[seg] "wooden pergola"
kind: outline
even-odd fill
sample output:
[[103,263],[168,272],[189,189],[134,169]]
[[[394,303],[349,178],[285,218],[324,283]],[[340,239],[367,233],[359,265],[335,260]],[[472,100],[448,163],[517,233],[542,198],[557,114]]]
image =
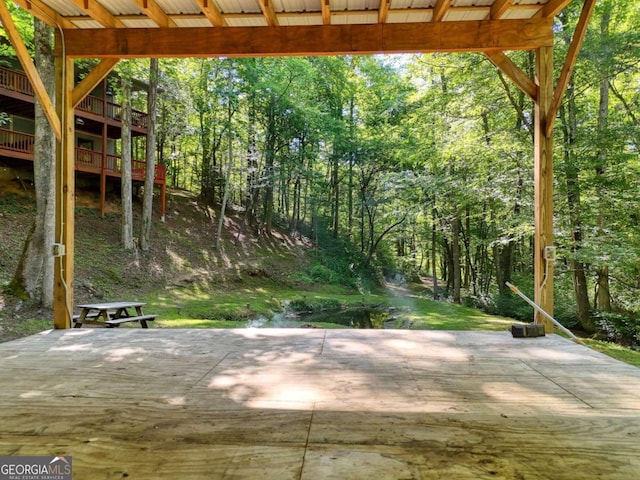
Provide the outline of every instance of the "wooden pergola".
[[[13,0],[19,5],[54,28],[56,33],[56,102],[49,97],[6,5],[9,0],[0,0],[0,19],[34,88],[58,141],[56,169],[56,237],[60,246],[55,261],[54,328],[70,328],[73,311],[74,259],[74,108],[123,58],[150,57],[222,57],[457,52],[481,52],[535,103],[535,139],[534,143],[535,211],[535,302],[548,312],[553,314],[553,262],[548,259],[553,242],[553,128],[559,106],[575,64],[596,0],[573,0],[582,5],[582,13],[561,71],[556,80],[553,65],[554,19],[572,0]],[[533,79],[512,61],[505,52],[532,49],[536,54],[536,71]],[[74,81],[74,61],[78,58],[96,58],[102,60],[77,86]],[[551,331],[554,325],[545,323],[546,330]],[[536,318],[537,322],[548,322],[543,318]]]

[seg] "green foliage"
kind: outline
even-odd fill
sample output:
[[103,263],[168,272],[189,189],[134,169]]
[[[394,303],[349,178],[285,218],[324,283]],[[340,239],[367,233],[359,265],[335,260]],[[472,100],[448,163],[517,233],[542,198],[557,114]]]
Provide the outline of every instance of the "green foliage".
[[567,328],[581,330],[582,328],[577,313],[577,309],[571,276],[566,274],[564,275],[556,275],[554,279],[554,318]]
[[9,215],[24,214],[32,211],[33,205],[32,201],[28,198],[10,193],[6,194],[0,195],[0,210],[2,214]]
[[395,263],[395,268],[390,271],[385,271],[384,274],[386,278],[389,273],[393,273],[398,270],[403,276],[407,282],[418,282],[420,279],[420,269],[414,258],[405,256],[403,257],[398,257]]
[[620,313],[599,311],[594,314],[601,333],[607,341],[610,341],[624,345],[631,346],[640,346],[640,320],[638,317],[628,313]]
[[341,304],[339,300],[331,298],[326,299],[310,299],[305,296],[301,299],[295,299],[290,301],[285,304],[286,311],[291,312],[311,312],[323,310],[340,308]]
[[30,299],[29,295],[22,286],[18,284],[14,281],[10,281],[6,288],[7,292],[17,298],[23,301],[29,301]]
[[[33,25],[34,17],[24,9],[18,7],[12,2],[6,2],[8,8],[10,12],[15,25],[21,37],[28,49],[33,50],[34,24]],[[0,29],[0,37],[3,41],[0,41],[0,65],[5,66],[12,66],[12,64],[17,63],[17,57],[4,28]]]
[[374,270],[368,262],[366,258],[354,245],[342,238],[335,238],[325,229],[320,228],[316,230],[317,248],[309,254],[313,262],[307,273],[314,281],[321,284],[340,285],[359,290],[369,291],[377,285],[376,275]]
[[534,309],[521,298],[509,291],[505,291],[505,292],[496,296],[493,307],[489,312],[499,315],[513,318],[522,321],[529,322],[533,320],[534,316]]
[[[313,281],[320,283],[331,284],[353,283],[353,281],[350,277],[345,277],[330,267],[316,262],[309,270],[309,274]],[[340,268],[340,266],[336,267],[337,263],[331,257],[331,263],[334,268]],[[346,279],[346,283],[342,281]]]

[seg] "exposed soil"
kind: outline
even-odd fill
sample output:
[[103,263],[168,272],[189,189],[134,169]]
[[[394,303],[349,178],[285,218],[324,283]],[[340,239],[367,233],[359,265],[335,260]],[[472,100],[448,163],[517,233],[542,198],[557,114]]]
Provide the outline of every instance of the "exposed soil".
[[[109,197],[106,217],[100,217],[97,192],[77,190],[75,228],[76,229],[75,278],[74,301],[78,303],[123,298],[137,298],[150,292],[196,284],[207,289],[222,289],[250,277],[267,277],[280,282],[293,282],[289,270],[291,265],[304,265],[308,242],[303,238],[296,238],[276,232],[270,238],[244,225],[241,211],[228,208],[219,252],[214,248],[218,222],[217,212],[199,203],[192,193],[176,190],[170,191],[167,197],[167,214],[163,224],[158,214],[153,226],[151,250],[144,252],[138,249],[129,253],[120,247],[120,204],[117,196]],[[0,285],[4,286],[0,293],[0,341],[6,341],[31,333],[25,326],[25,322],[52,319],[52,312],[44,310],[28,301],[22,301],[11,294],[6,287],[14,275],[25,239],[32,225],[35,206],[32,188],[29,184],[15,181],[0,181],[0,231],[3,239],[0,245]],[[136,219],[133,227],[138,229],[140,204],[139,199],[134,205]]]

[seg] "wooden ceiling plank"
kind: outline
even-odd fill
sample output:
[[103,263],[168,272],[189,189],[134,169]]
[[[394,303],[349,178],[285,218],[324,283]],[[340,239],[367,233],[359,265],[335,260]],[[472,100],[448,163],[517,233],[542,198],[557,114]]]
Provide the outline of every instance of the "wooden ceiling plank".
[[390,4],[390,0],[380,0],[380,4],[378,18],[378,23],[386,23],[388,15]]
[[491,52],[485,52],[485,54],[490,61],[508,77],[511,79],[518,88],[535,102],[537,99],[537,87],[533,79],[532,79],[515,64],[504,52],[493,51]]
[[541,9],[541,15],[545,18],[554,17],[568,5],[573,0],[551,0]]
[[493,20],[500,20],[502,16],[506,13],[513,4],[513,0],[496,0],[494,4],[492,5],[491,10],[490,18]]
[[226,26],[227,24],[220,11],[213,0],[196,0],[200,8],[212,25],[218,27]]
[[22,66],[34,90],[36,96],[51,127],[58,141],[60,141],[62,137],[61,123],[53,103],[47,92],[43,82],[36,68],[28,50],[19,33],[4,0],[0,1],[0,20]]
[[73,2],[78,8],[87,13],[91,18],[107,28],[122,28],[126,26],[123,23],[112,15],[104,6],[95,0],[73,0]]
[[330,25],[331,23],[331,13],[330,0],[321,0],[322,16],[324,26],[325,25]]
[[279,26],[279,22],[274,9],[273,8],[273,4],[272,0],[259,0],[260,7],[267,21],[268,25],[272,27],[275,26]]
[[437,0],[437,1],[433,8],[433,12],[432,21],[435,22],[441,22],[449,9],[453,0]]
[[545,126],[545,135],[550,136],[555,122],[556,116],[575,66],[579,52],[583,42],[589,22],[593,13],[597,0],[585,0],[578,23],[566,56],[562,71],[555,89]]
[[18,5],[34,16],[51,26],[54,27],[58,26],[62,28],[75,28],[74,25],[40,0],[12,0]]
[[165,28],[178,27],[175,23],[154,0],[133,0],[139,9],[161,28]]
[[99,64],[95,66],[89,74],[77,85],[75,87],[72,93],[72,108],[76,108],[81,101],[97,86],[98,86],[103,79],[109,74],[118,63],[119,59],[115,58],[102,59]]
[[77,29],[65,31],[66,55],[78,58],[186,57],[312,55],[339,54],[398,53],[529,50],[544,46],[553,45],[552,19],[476,21],[395,24],[292,26],[278,28],[270,27],[239,27],[220,29],[210,28],[182,28],[178,36],[173,29]]

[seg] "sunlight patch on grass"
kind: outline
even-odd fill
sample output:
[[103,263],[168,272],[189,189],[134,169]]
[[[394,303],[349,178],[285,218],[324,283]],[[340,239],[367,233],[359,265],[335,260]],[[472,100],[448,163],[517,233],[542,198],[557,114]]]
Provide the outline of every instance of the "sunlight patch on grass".
[[640,368],[640,351],[636,351],[626,347],[613,343],[589,339],[585,339],[584,342],[592,349],[605,354],[616,359]]
[[223,329],[240,328],[246,328],[246,322],[232,321],[228,320],[202,319],[180,318],[174,318],[169,320],[157,320],[156,322],[159,328],[195,328],[200,329],[213,328],[211,329],[219,328]]
[[45,330],[51,329],[54,326],[50,320],[30,319],[15,322],[13,325],[13,329],[16,334],[21,337],[35,334]]
[[[285,301],[303,301],[310,304],[364,305],[396,308],[400,310],[393,327],[427,330],[470,330],[503,331],[518,322],[513,319],[485,314],[479,310],[444,302],[438,302],[418,296],[405,297],[384,295],[379,293],[367,294],[352,292],[338,292],[331,286],[309,290],[294,289],[276,284],[271,284],[247,288],[246,284],[241,287],[224,291],[204,291],[197,286],[161,292],[155,295],[148,295],[146,311],[159,315],[156,325],[161,328],[246,328],[248,321],[263,317],[269,318],[282,310]],[[586,339],[587,344],[592,348],[624,362],[640,367],[640,352],[611,343]],[[332,323],[315,325],[322,328],[346,328]],[[34,332],[42,329],[41,325],[33,325]]]
[[378,294],[363,294],[355,292],[337,292],[331,288],[316,288],[312,290],[293,289],[274,284],[246,289],[246,285],[236,290],[221,292],[203,292],[196,288],[165,292],[155,298],[148,298],[149,310],[160,315],[160,325],[202,328],[232,328],[244,326],[243,321],[255,319],[261,316],[269,318],[283,309],[283,305],[288,301],[301,301],[305,303],[318,305],[329,304],[347,306],[360,304],[365,305],[396,308],[402,310],[395,325],[400,328],[450,330],[506,330],[514,320],[485,314],[480,311],[458,305],[415,297],[403,297]]

